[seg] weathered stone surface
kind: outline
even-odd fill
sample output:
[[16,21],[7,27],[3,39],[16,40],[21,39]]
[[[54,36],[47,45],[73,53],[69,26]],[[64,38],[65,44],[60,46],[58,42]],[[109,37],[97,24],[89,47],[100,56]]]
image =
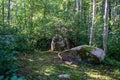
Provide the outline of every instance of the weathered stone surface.
[[66,50],[58,54],[59,58],[63,60],[64,61],[69,61],[73,62],[80,61],[85,61],[97,64],[101,63],[101,61],[103,61],[105,57],[105,53],[102,49],[93,47],[91,46],[86,45],[82,45],[80,46],[79,46],[72,48],[68,50]]
[[77,56],[77,52],[73,50],[67,50],[63,51],[63,52],[58,54],[58,55],[62,60],[66,61],[70,61],[75,60]]
[[69,49],[72,47],[74,46],[71,44],[74,44],[69,42],[71,41],[66,38],[60,35],[56,35],[52,38],[51,47],[51,51],[61,51]]
[[54,51],[61,51],[67,49],[66,40],[60,35],[55,35],[52,39],[51,46],[51,50]]
[[68,74],[59,74],[58,77],[61,78],[65,78],[70,79],[70,75]]
[[66,50],[60,53],[58,53],[59,58],[65,62],[68,61],[66,62],[70,62],[70,64],[73,64],[81,61],[81,59],[79,55],[78,56],[77,51],[69,49],[70,50]]
[[105,56],[105,52],[101,49],[99,48],[97,48],[95,49],[89,52],[92,52],[90,53],[96,56],[100,61],[100,62],[104,60]]

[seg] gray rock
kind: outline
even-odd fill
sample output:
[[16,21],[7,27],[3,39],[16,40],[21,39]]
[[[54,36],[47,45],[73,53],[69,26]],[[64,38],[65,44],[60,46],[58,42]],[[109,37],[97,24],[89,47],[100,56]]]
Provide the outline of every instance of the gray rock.
[[58,77],[61,78],[70,78],[70,75],[68,74],[59,74]]
[[98,64],[102,62],[103,61],[105,57],[105,53],[102,49],[90,46],[86,45],[83,45],[79,46],[72,48],[68,50],[66,50],[58,54],[59,58],[63,60],[64,61],[71,61],[69,62],[73,61],[72,62],[76,61],[80,62],[81,61],[85,61],[94,63]]

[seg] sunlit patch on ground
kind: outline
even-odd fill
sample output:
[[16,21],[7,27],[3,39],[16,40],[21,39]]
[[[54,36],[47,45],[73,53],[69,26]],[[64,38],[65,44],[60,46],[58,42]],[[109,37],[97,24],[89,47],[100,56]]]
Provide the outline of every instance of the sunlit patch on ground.
[[116,80],[114,79],[109,76],[101,75],[102,74],[91,72],[93,73],[87,72],[85,73],[92,78],[96,79],[105,80]]
[[31,54],[27,54],[26,56],[23,55],[19,56],[19,58],[17,64],[21,67],[19,71],[18,70],[18,75],[22,75],[26,77],[27,80],[62,80],[57,77],[61,74],[71,75],[69,79],[61,79],[64,80],[120,80],[120,71],[118,67],[114,66],[113,67],[108,65],[102,65],[104,64],[98,65],[93,65],[85,63],[73,64],[72,64],[68,62],[60,63],[61,64],[54,63],[54,58],[58,57],[57,56],[56,52],[52,52],[54,53],[47,51],[49,52],[39,52],[39,51]]

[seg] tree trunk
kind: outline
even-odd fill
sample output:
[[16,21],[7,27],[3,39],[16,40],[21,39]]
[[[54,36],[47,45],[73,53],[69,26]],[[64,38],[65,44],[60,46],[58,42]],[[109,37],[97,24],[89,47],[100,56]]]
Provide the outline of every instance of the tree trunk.
[[[82,22],[82,0],[79,0],[79,12],[80,18],[80,22]],[[82,23],[80,23],[80,26],[82,26]]]
[[[109,17],[108,18],[110,22],[111,20],[111,1],[108,1],[108,15]],[[109,33],[111,29],[111,25],[109,24],[108,24],[108,31]]]
[[79,4],[78,0],[76,0],[76,13],[78,13],[79,9]]
[[68,12],[68,0],[66,0],[66,12]]
[[82,16],[82,0],[80,0],[79,3],[79,5],[80,17]]
[[93,8],[92,15],[92,25],[90,29],[90,38],[89,45],[92,45],[93,44],[94,34],[94,30],[95,18],[94,20],[95,16],[95,10],[96,4],[96,0],[93,0],[93,6],[92,10]]
[[10,0],[8,0],[8,15],[7,20],[9,26],[10,24]]
[[25,24],[24,22],[25,28],[26,29],[27,24],[26,13],[26,4],[25,0],[24,1],[24,14],[25,20],[24,18]]
[[30,22],[31,28],[32,30],[33,24],[33,18],[34,6],[34,1],[31,2],[31,8],[30,6],[31,11],[30,12]]
[[108,30],[108,16],[109,18],[108,13],[108,0],[106,0],[105,4],[105,8],[104,19],[104,26],[103,39],[103,47],[106,54],[107,52],[107,42]]
[[4,0],[2,0],[2,22],[4,26]]
[[66,6],[65,13],[66,11],[65,21],[69,20],[68,19],[69,14],[68,9],[68,0],[66,0]]

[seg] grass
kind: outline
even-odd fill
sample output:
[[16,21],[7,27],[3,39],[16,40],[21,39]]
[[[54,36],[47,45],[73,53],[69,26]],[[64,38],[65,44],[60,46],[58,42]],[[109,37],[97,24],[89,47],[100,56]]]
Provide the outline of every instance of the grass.
[[[24,75],[27,80],[120,80],[120,71],[119,66],[115,66],[107,64],[94,65],[83,62],[79,63],[80,64],[75,64],[69,65],[65,63],[60,63],[62,64],[57,63],[55,60],[57,57],[57,52],[51,52],[47,51],[43,52],[37,51],[36,52],[28,54],[25,56],[26,55],[21,55],[18,57],[18,61],[17,64],[20,68],[21,69],[17,72],[18,76]],[[63,79],[65,78],[59,79],[58,76],[60,74],[69,74],[70,76],[70,78],[68,79]]]

